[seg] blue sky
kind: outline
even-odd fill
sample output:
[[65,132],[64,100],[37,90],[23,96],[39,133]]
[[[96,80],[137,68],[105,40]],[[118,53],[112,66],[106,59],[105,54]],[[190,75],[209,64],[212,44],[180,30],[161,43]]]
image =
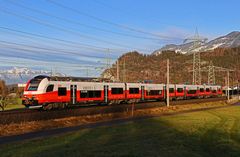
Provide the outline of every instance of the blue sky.
[[182,43],[183,39],[193,35],[196,27],[198,28],[200,34],[211,39],[228,33],[235,30],[239,30],[239,18],[240,12],[239,8],[240,2],[236,0],[221,1],[193,0],[167,0],[165,1],[155,0],[64,0],[0,0],[0,58],[2,68],[12,66],[27,67],[47,70],[56,69],[60,72],[70,75],[81,76],[86,76],[86,70],[90,76],[97,76],[105,66],[105,57],[108,56],[113,62],[122,54],[128,51],[136,50],[142,53],[150,53],[166,44],[172,43],[177,44]]

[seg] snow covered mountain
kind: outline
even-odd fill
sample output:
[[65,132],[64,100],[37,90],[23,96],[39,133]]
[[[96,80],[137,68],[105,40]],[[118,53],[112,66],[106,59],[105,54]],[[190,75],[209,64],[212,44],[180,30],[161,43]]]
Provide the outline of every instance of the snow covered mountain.
[[[37,75],[46,75],[50,76],[52,73],[51,71],[37,70],[33,70],[28,68],[22,67],[24,68],[14,67],[12,69],[4,70],[0,70],[0,79],[6,81],[6,84],[26,83],[27,81]],[[64,76],[66,75],[59,73],[57,73],[53,75],[60,76]]]
[[169,50],[182,53],[184,54],[193,52],[194,51],[206,51],[213,50],[217,48],[231,48],[240,46],[240,33],[239,31],[235,31],[230,33],[225,36],[222,36],[210,41],[203,45],[203,44],[196,48],[193,48],[193,42],[182,44],[178,45],[172,44],[167,45],[153,52],[153,55],[157,55],[161,53],[163,51]]

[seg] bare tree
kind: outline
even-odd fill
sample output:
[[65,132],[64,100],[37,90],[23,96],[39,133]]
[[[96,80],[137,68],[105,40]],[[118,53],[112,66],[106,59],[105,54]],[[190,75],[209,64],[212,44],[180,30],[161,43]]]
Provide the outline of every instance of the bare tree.
[[8,98],[6,97],[0,96],[0,107],[2,111],[4,111],[8,104]]
[[3,111],[5,109],[8,104],[9,100],[9,98],[7,96],[8,92],[7,87],[4,80],[0,80],[0,107]]

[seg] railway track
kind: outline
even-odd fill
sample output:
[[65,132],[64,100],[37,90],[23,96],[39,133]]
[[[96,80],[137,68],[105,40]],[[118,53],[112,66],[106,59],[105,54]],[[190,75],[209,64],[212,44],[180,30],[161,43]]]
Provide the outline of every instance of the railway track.
[[[90,106],[72,107],[67,109],[61,110],[42,111],[36,110],[23,109],[19,110],[7,111],[0,112],[0,124],[22,123],[26,122],[35,121],[46,120],[62,118],[77,116],[81,116],[92,115],[100,114],[113,113],[131,111],[132,109],[132,104],[120,104],[122,105],[104,106]],[[212,102],[217,101],[226,100],[226,98],[210,98],[208,99],[195,99],[176,101],[172,101],[171,100],[170,105],[178,105],[195,103]],[[154,101],[156,102],[145,102],[139,103],[134,105],[134,110],[151,108],[163,106],[165,105],[165,102],[158,102]]]

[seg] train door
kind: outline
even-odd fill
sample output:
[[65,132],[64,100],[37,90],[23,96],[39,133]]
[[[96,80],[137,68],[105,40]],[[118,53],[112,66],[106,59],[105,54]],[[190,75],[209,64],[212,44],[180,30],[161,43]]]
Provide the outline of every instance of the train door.
[[164,94],[164,100],[168,99],[167,98],[167,93],[166,86],[165,84],[163,88]]
[[77,85],[71,85],[70,88],[70,94],[71,104],[76,104],[77,96]]
[[125,101],[127,98],[127,84],[125,82],[125,87],[124,91]]
[[175,83],[174,86],[174,98],[176,101],[177,97],[177,93],[178,93],[177,89],[177,85]]
[[104,101],[107,105],[108,101],[108,92],[109,86],[108,85],[104,85]]
[[187,88],[188,87],[184,86],[184,99],[187,99]]
[[143,85],[142,87],[141,85],[141,99],[143,102],[144,98],[144,91],[145,93],[144,89],[145,90]]
[[196,93],[197,97],[198,99],[200,95],[200,87],[197,87]]

